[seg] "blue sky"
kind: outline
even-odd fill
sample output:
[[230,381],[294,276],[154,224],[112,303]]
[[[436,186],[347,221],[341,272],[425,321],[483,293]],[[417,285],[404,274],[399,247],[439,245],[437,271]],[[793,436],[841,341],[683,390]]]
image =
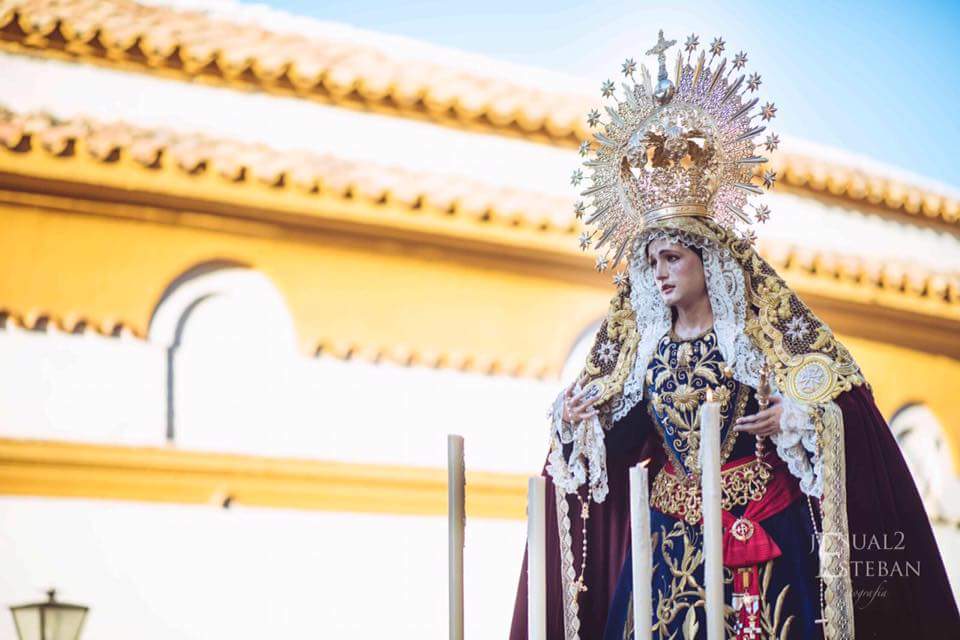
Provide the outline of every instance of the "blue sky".
[[487,0],[483,2],[340,0],[267,0],[265,4],[294,13],[409,37],[517,63],[578,75],[599,82],[608,76],[615,77],[625,57],[641,58],[662,27],[667,37],[681,41],[691,33],[699,34],[701,45],[720,34],[727,43],[727,52],[745,50],[750,57],[747,70],[762,73],[761,100],[772,99],[779,107],[773,130],[853,151],[960,188],[960,123],[960,2],[765,2],[628,2],[617,0],[598,2]]

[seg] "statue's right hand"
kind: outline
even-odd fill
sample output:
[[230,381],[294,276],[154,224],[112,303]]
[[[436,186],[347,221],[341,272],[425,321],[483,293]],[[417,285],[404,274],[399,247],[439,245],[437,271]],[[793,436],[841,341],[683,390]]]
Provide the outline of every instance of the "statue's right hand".
[[563,419],[565,422],[572,423],[578,422],[590,417],[597,415],[597,411],[593,406],[598,398],[594,396],[595,388],[588,387],[574,394],[576,386],[576,382],[568,387],[564,393],[563,414]]

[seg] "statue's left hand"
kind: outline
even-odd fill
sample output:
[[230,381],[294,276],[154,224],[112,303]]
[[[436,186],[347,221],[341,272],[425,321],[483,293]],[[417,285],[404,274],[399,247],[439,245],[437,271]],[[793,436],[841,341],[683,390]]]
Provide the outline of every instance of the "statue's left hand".
[[744,416],[737,420],[734,426],[734,431],[741,432],[746,432],[755,435],[767,437],[779,433],[781,429],[780,424],[781,417],[783,410],[781,398],[778,396],[770,396],[770,406],[766,409],[750,416]]

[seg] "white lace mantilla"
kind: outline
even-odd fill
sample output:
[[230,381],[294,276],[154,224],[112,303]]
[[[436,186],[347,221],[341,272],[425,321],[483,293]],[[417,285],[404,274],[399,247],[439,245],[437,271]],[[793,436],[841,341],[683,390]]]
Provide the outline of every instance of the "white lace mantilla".
[[809,407],[787,396],[781,396],[783,410],[780,423],[782,432],[771,436],[771,440],[776,446],[777,453],[786,463],[791,474],[798,478],[800,487],[803,493],[821,499],[823,490],[822,461],[818,451],[816,430]]
[[[731,367],[735,380],[754,388],[758,385],[763,356],[745,333],[746,311],[746,280],[742,268],[726,248],[719,247],[702,237],[673,229],[658,229],[642,237],[635,246],[629,266],[632,305],[639,337],[634,365],[625,382],[622,394],[611,401],[611,421],[621,420],[643,398],[647,366],[658,342],[671,329],[671,312],[659,293],[652,269],[646,259],[646,247],[652,240],[665,239],[702,250],[707,289],[714,318],[714,329],[723,359]],[[560,392],[548,414],[551,424],[551,443],[547,469],[557,487],[567,493],[574,493],[588,483],[593,501],[602,502],[608,493],[604,431],[597,415],[571,425],[562,421],[564,392]],[[819,497],[822,489],[821,466],[816,446],[816,434],[808,408],[799,403],[784,397],[784,410],[781,420],[782,434],[773,437],[779,455],[787,462],[789,470],[799,479],[803,493]],[[568,457],[563,456],[563,445],[572,443],[573,447]],[[582,390],[577,382],[573,392]]]

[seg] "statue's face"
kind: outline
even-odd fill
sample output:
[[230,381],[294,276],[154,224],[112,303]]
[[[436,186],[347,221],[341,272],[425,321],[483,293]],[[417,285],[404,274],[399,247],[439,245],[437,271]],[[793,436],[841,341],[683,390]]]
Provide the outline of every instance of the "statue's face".
[[656,239],[647,246],[647,258],[652,270],[661,297],[668,306],[679,306],[684,307],[697,303],[707,295],[703,263],[696,252],[681,244],[674,243],[666,239]]

